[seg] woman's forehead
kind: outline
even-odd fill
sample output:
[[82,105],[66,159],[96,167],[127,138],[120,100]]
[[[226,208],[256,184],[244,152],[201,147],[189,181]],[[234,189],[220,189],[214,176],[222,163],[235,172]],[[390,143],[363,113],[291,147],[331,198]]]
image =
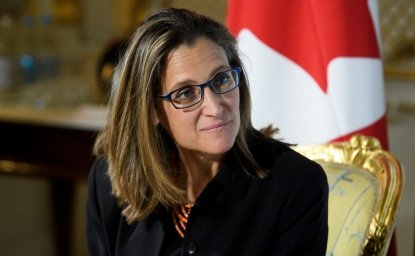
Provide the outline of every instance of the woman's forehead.
[[219,70],[229,68],[229,62],[224,49],[220,46],[208,39],[200,39],[191,45],[182,45],[172,51],[167,58],[165,71],[163,75],[163,84],[167,85],[168,90],[175,89],[171,87],[181,86],[183,84],[197,84],[205,82],[212,76],[214,72],[221,71]]

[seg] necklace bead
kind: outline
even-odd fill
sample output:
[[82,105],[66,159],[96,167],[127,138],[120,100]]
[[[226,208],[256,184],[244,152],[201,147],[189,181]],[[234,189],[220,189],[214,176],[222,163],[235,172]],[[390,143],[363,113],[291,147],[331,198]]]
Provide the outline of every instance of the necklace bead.
[[187,223],[190,212],[193,206],[193,204],[185,204],[183,205],[176,205],[172,207],[172,215],[175,228],[179,235],[183,238]]

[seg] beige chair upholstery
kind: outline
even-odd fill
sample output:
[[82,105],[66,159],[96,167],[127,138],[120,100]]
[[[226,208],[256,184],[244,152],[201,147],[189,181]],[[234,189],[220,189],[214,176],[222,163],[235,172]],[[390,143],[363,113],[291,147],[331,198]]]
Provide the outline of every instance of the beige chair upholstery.
[[385,255],[395,226],[395,218],[403,187],[403,170],[398,160],[388,152],[381,149],[380,143],[376,139],[358,135],[347,142],[318,145],[302,146],[293,147],[297,151],[322,165],[327,175],[330,189],[329,196],[329,236],[327,250],[327,255],[341,256],[362,255]]

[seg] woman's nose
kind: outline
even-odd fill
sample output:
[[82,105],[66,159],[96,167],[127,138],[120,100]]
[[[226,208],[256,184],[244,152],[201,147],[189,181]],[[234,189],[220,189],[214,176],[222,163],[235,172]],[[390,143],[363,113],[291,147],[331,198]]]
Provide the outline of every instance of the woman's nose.
[[221,95],[214,92],[208,87],[204,89],[204,97],[202,105],[204,115],[218,116],[217,115],[221,114],[222,110],[223,110],[222,99]]

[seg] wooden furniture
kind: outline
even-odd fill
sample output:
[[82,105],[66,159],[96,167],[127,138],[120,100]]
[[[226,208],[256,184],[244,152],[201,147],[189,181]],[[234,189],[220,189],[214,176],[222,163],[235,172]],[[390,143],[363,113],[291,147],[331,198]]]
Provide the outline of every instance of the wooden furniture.
[[52,191],[51,195],[53,207],[54,236],[56,240],[56,255],[65,256],[71,255],[71,243],[73,223],[72,212],[72,207],[74,199],[74,185],[79,182],[86,182],[89,170],[94,159],[92,149],[96,135],[105,123],[105,111],[102,107],[88,106],[83,106],[72,109],[38,110],[24,107],[8,106],[0,106],[0,173],[14,175],[20,175],[48,179],[52,184]]

